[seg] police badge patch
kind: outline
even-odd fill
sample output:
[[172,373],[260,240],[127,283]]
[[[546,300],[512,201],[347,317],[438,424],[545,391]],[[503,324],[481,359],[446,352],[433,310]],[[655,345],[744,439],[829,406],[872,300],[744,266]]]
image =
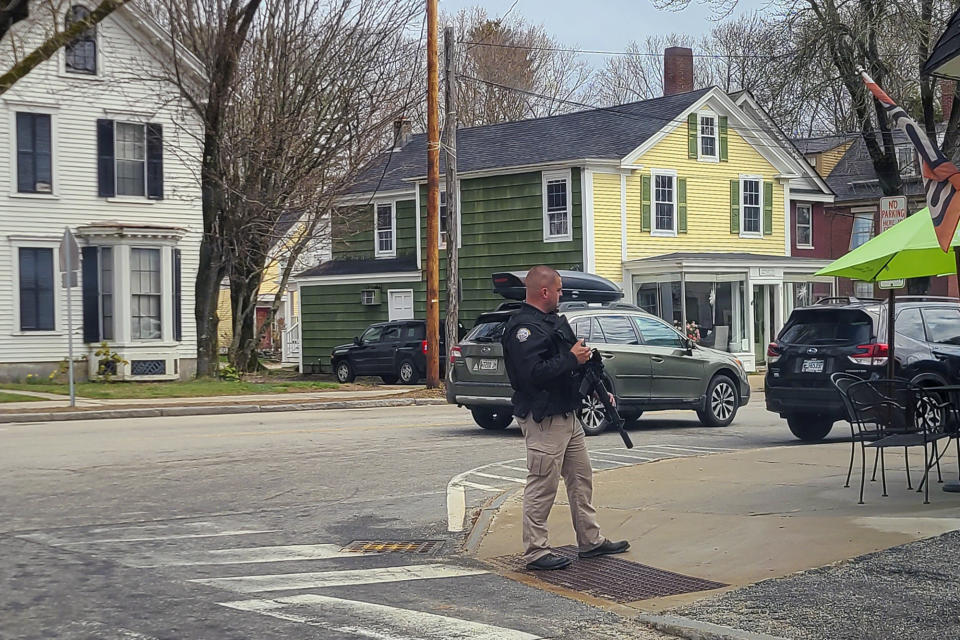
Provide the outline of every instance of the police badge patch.
[[517,330],[516,337],[519,342],[523,342],[527,340],[531,333],[529,329],[524,327]]

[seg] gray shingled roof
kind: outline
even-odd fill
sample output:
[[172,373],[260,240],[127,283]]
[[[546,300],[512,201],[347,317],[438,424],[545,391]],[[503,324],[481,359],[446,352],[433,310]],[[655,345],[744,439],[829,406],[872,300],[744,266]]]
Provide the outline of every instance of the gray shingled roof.
[[[619,159],[624,157],[675,119],[711,89],[706,89],[607,108],[589,110],[549,117],[470,128],[459,129],[457,134],[458,171],[465,172],[552,162],[570,161],[586,158]],[[426,175],[426,136],[418,133],[401,150],[382,154],[365,169],[348,193],[364,193],[412,188],[408,179]]]
[[[876,176],[870,156],[862,137],[858,136],[831,173],[826,177],[826,181],[836,195],[836,203],[855,201],[880,199],[883,194]],[[920,176],[903,176],[904,195],[915,196],[924,195]],[[895,144],[911,144],[908,138],[899,130],[893,131]]]
[[800,152],[804,154],[817,153],[821,153],[835,148],[850,140],[848,136],[822,136],[818,137],[792,140]]
[[330,276],[350,274],[374,274],[400,272],[409,272],[416,274],[418,269],[415,255],[406,255],[395,258],[385,259],[363,258],[343,258],[329,261],[297,274],[296,278],[322,276]]
[[935,74],[940,67],[960,55],[960,10],[957,10],[951,17],[945,30],[937,42],[930,56],[923,66],[922,73],[927,74]]

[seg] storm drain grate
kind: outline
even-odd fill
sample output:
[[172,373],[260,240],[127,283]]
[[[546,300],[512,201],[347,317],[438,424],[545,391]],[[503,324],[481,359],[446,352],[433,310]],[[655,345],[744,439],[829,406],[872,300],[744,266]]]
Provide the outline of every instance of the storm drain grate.
[[722,588],[729,585],[671,572],[610,556],[581,560],[577,558],[577,549],[571,545],[554,549],[555,553],[573,559],[574,563],[566,569],[551,571],[527,571],[521,555],[503,556],[489,559],[487,562],[499,568],[535,576],[544,582],[601,598],[621,603]]
[[365,553],[404,553],[427,554],[433,553],[439,549],[443,542],[442,540],[412,540],[408,541],[354,541],[342,548],[342,551],[348,552]]

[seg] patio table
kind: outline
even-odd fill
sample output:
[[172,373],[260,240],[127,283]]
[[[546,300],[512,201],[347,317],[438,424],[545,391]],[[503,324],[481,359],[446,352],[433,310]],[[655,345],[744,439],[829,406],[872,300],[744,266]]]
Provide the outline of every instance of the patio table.
[[[960,466],[960,439],[958,439],[958,431],[960,431],[960,385],[941,385],[932,387],[925,387],[926,390],[946,395],[950,403],[951,413],[947,427],[948,431],[952,433],[954,438],[957,442],[958,458],[958,466]],[[960,493],[960,482],[945,482],[942,487],[943,491],[947,492]],[[960,470],[957,475],[960,476]]]

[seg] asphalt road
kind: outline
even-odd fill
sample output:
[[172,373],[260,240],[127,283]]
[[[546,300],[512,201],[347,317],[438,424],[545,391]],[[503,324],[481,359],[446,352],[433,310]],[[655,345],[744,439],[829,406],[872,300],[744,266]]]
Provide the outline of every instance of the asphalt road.
[[[541,637],[590,639],[659,637],[609,612],[502,578],[458,554],[464,535],[447,533],[447,489],[452,477],[467,478],[466,513],[503,489],[519,486],[523,470],[509,468],[525,454],[518,428],[496,433],[477,428],[465,410],[444,406],[357,410],[0,425],[0,638],[128,639],[389,638],[523,640]],[[795,444],[784,423],[762,409],[762,398],[755,398],[730,428],[702,428],[691,411],[646,414],[632,433],[638,451],[649,457],[685,455],[701,450]],[[442,540],[431,553],[343,553],[339,548],[354,541],[411,541]],[[635,462],[606,452],[624,452],[617,433],[587,439],[597,470]]]

